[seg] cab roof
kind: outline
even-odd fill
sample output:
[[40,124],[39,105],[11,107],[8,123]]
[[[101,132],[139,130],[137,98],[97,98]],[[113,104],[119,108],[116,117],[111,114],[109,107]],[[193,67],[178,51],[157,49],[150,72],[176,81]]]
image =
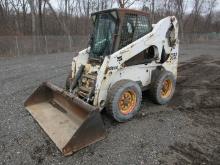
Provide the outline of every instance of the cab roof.
[[147,12],[133,9],[121,8],[112,8],[114,9],[109,9],[96,12],[95,12],[90,15],[94,15],[104,13],[109,13],[113,11],[116,11],[120,14],[133,14],[142,15],[149,16],[149,14]]

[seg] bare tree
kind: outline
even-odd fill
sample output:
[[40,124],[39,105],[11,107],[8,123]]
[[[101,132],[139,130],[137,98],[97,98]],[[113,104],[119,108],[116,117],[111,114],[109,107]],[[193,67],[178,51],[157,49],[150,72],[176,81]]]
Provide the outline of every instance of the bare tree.
[[153,0],[151,1],[152,11],[152,15],[151,13],[152,17],[151,17],[153,24],[155,20],[154,15],[155,17],[155,0]]
[[27,10],[28,6],[27,8],[28,4],[27,0],[22,0],[21,4],[22,2],[22,17],[23,21],[22,19],[23,25],[23,34],[26,34],[26,29],[27,15]]
[[[123,8],[136,7],[142,7],[133,4],[138,1],[144,3],[146,11],[150,12],[150,17],[153,23],[168,15],[176,15],[179,22],[181,36],[183,37],[183,33],[188,32],[190,33],[220,31],[218,16],[216,16],[216,10],[214,10],[218,0],[165,0],[161,1],[157,0],[56,0],[58,3],[58,8],[53,7],[52,0],[0,0],[0,35],[34,35],[32,36],[41,35],[68,35],[68,36],[77,34],[82,35],[88,35],[91,24],[89,15],[93,12],[111,8],[114,3],[117,3],[119,7]],[[187,4],[193,5],[192,12],[186,12]]]
[[206,31],[210,31],[211,26],[212,22],[214,16],[213,15],[214,9],[217,3],[217,0],[208,0],[207,3],[206,7],[207,5],[207,13],[208,13],[206,17],[205,26]]
[[116,1],[118,2],[120,8],[128,8],[133,5],[136,1],[139,1],[137,0],[120,0]]
[[192,26],[193,28],[193,32],[199,31],[199,23],[198,25],[199,21],[199,18],[203,9],[205,1],[206,0],[194,0],[194,6],[192,12],[193,22]]
[[33,42],[33,51],[35,54],[36,50],[36,26],[35,11],[35,1],[33,0],[28,0],[30,6],[32,19],[32,28]]
[[39,23],[40,35],[43,35],[44,34],[43,29],[43,22],[42,9],[42,0],[38,0],[38,5],[39,19]]
[[173,1],[175,9],[175,14],[177,17],[179,23],[179,27],[181,36],[182,39],[184,37],[183,32],[184,31],[183,26],[183,16],[184,16],[188,1],[184,0],[173,0],[174,2]]
[[50,9],[54,15],[56,19],[59,23],[65,33],[68,37],[70,45],[69,44],[70,51],[72,48],[72,40],[70,35],[70,31],[67,27],[64,21],[63,23],[60,18],[58,16],[56,12],[49,1],[50,0],[45,0],[47,3]]

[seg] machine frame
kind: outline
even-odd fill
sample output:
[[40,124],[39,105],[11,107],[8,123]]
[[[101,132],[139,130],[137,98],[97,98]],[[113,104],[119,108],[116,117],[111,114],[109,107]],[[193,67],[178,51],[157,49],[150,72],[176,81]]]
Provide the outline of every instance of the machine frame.
[[[72,79],[74,79],[81,65],[85,66],[84,70],[84,74],[88,74],[97,73],[97,75],[94,93],[94,97],[91,104],[97,107],[101,110],[105,107],[107,100],[107,96],[110,89],[117,81],[125,79],[137,82],[141,86],[142,90],[147,89],[150,84],[153,75],[153,71],[161,67],[165,70],[171,72],[177,78],[177,70],[179,50],[178,29],[178,24],[177,20],[174,16],[170,16],[161,20],[156,24],[153,25],[152,30],[147,34],[133,42],[129,44],[121,49],[117,50],[119,46],[119,43],[121,36],[115,37],[114,42],[114,48],[115,52],[102,58],[101,62],[95,65],[90,62],[90,47],[87,48],[79,52],[77,56],[73,58],[72,65]],[[133,57],[138,56],[141,52],[149,50],[150,48],[153,52],[152,59],[145,62],[135,64],[130,66],[126,66],[126,62],[133,58]],[[117,9],[119,16],[119,22],[123,22],[123,19],[126,13],[133,14],[138,14],[147,16],[147,13],[139,11],[134,10],[122,9]],[[92,14],[92,16],[105,12],[111,12],[116,10],[112,9]],[[119,33],[122,28],[122,23],[120,23],[119,28]]]

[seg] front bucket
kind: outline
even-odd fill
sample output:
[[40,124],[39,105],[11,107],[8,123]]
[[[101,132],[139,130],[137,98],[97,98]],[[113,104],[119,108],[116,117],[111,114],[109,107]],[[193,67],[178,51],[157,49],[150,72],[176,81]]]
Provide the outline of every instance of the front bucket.
[[105,131],[103,123],[101,116],[99,112],[95,107],[90,105],[78,98],[58,87],[50,83],[46,82],[41,85],[25,102],[25,108],[30,112],[33,117],[39,124],[43,129],[49,136],[64,155],[69,155],[89,145],[105,138]]

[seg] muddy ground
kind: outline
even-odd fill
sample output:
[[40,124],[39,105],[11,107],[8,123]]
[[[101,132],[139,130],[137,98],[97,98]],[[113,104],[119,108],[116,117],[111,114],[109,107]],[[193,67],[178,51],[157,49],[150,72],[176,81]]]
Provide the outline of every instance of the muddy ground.
[[24,108],[23,102],[42,81],[49,80],[60,86],[64,86],[64,81],[70,68],[72,54],[68,53],[48,55],[30,56],[11,58],[0,58],[0,164],[71,164],[150,164],[177,164],[181,165],[190,164],[216,164],[220,164],[220,52],[220,41],[186,45],[182,44],[181,49],[179,70],[176,91],[173,99],[168,105],[160,106],[153,104],[148,98],[148,93],[144,91],[143,96],[144,97],[140,113],[131,121],[121,124],[114,121],[104,113],[102,113],[103,118],[108,135],[106,139],[81,150],[72,156],[64,157]]

